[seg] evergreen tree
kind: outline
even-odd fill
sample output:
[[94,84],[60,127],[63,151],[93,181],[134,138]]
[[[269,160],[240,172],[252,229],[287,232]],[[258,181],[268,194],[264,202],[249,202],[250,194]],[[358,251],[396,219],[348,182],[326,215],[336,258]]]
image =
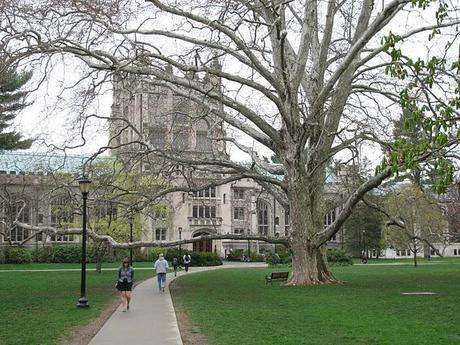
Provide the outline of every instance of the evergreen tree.
[[5,150],[26,149],[30,147],[32,143],[32,139],[23,139],[20,133],[13,131],[7,131],[18,112],[28,105],[23,101],[28,92],[20,90],[30,79],[33,73],[29,72],[24,72],[18,73],[16,68],[6,65],[0,56],[0,150]]
[[[367,206],[365,203],[360,203],[355,207],[354,211],[345,224],[345,245],[348,252],[352,255],[356,257],[362,256],[364,250],[369,253],[375,250],[378,257],[382,248],[381,241],[382,237],[383,221],[380,212]],[[374,203],[378,197],[370,197]]]

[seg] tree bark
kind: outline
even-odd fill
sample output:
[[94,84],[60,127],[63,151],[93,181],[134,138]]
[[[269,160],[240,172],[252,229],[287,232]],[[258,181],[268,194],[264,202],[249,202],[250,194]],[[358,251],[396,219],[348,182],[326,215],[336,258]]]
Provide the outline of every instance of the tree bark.
[[323,204],[324,178],[320,172],[308,176],[303,167],[297,166],[292,171],[288,171],[286,175],[286,180],[288,184],[288,195],[290,202],[291,229],[290,238],[290,247],[292,254],[292,262],[293,272],[287,284],[292,286],[305,285],[327,284],[338,283],[338,280],[334,276],[330,270],[327,262],[325,246],[314,243],[314,237],[324,226],[324,214]]
[[292,257],[293,273],[287,284],[292,286],[305,285],[332,284],[339,283],[339,281],[332,273],[329,268],[326,257],[326,249],[322,247],[318,248],[307,244],[298,243],[293,245],[291,249],[293,253]]

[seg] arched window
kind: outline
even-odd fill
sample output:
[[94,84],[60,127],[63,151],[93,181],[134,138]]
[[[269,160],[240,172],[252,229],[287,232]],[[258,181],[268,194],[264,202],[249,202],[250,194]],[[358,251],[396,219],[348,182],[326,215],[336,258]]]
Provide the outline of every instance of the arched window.
[[269,228],[268,215],[268,210],[269,208],[268,203],[262,200],[258,200],[257,203],[258,226],[258,233],[262,235],[268,235]]
[[212,151],[212,141],[210,137],[209,129],[209,125],[206,121],[201,119],[197,124],[196,127],[196,151],[201,152],[208,152]]

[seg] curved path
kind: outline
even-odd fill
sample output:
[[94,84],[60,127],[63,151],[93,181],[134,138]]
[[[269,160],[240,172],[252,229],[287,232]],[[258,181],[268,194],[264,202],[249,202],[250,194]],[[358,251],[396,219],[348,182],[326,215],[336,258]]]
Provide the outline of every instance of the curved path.
[[[168,287],[164,293],[159,292],[156,277],[147,280],[136,286],[132,294],[132,300],[129,312],[122,312],[121,305],[113,314],[90,342],[89,345],[142,345],[146,344],[153,345],[182,345],[182,342],[170,293],[169,288],[169,283],[176,278],[170,272],[167,276],[167,283]],[[226,268],[232,268],[267,267],[264,263],[226,263],[222,266],[198,268],[193,266],[188,273],[182,271],[178,273],[178,276],[215,269]]]

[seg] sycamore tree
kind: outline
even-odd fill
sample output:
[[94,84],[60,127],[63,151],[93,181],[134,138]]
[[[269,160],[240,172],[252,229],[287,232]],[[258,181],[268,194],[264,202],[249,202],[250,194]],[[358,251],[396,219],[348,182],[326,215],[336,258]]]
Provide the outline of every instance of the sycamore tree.
[[[453,128],[458,118],[459,100],[457,47],[458,3],[441,0],[397,0],[378,2],[371,0],[286,1],[278,0],[186,0],[115,0],[89,1],[46,0],[41,2],[4,0],[0,6],[1,38],[4,48],[14,52],[8,56],[11,61],[45,63],[59,56],[68,64],[80,62],[84,64],[89,87],[85,101],[91,89],[96,96],[102,83],[112,77],[129,75],[169,89],[177,95],[204,105],[210,113],[225,124],[228,134],[210,138],[216,141],[224,141],[247,154],[253,163],[242,165],[223,157],[200,159],[170,152],[158,146],[126,118],[106,118],[124,123],[120,130],[135,134],[131,143],[136,155],[154,155],[206,173],[226,173],[222,183],[243,178],[251,178],[276,197],[280,204],[290,211],[290,233],[266,241],[284,244],[292,252],[293,272],[288,285],[324,284],[338,282],[329,269],[325,256],[325,244],[340,228],[364,195],[394,174],[431,163],[438,178],[435,188],[440,191],[452,180],[453,166],[447,154],[457,146],[459,137]],[[367,144],[379,152],[379,146],[385,146],[387,155],[374,176],[368,178],[343,198],[342,210],[333,223],[324,229],[324,191],[326,180],[326,168],[333,158]],[[392,121],[403,110],[412,114],[406,125],[420,124],[431,134],[421,142],[413,143],[403,138],[392,142],[390,130]],[[201,81],[206,74],[220,81],[211,86]],[[273,165],[265,158],[274,155],[281,164]],[[82,125],[88,117],[97,115],[80,112]],[[416,53],[420,46],[428,47],[426,51]],[[223,234],[212,238],[226,238]]]

